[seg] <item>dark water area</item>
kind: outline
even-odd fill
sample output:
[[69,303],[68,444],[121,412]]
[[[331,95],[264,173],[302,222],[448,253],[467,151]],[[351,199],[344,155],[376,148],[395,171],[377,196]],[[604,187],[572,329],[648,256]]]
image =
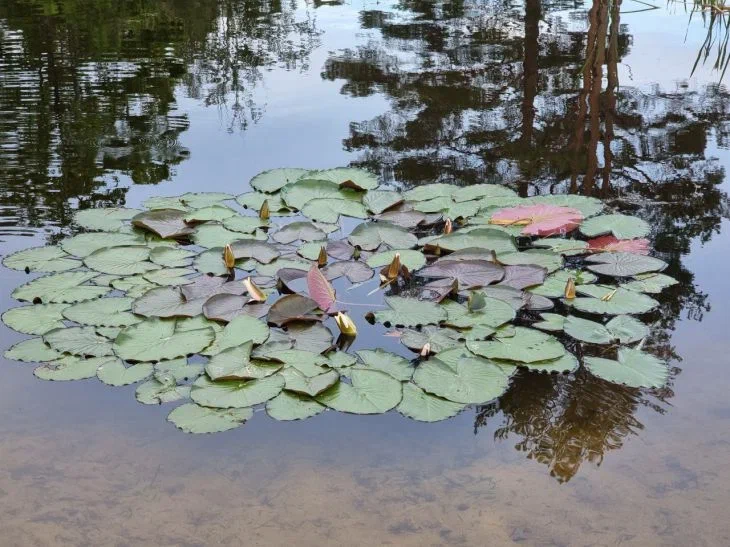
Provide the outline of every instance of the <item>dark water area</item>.
[[[722,76],[723,21],[672,3],[651,9],[643,2],[344,1],[150,0],[122,1],[0,0],[0,256],[73,234],[72,215],[79,207],[138,206],[146,197],[198,191],[245,192],[250,178],[264,169],[286,166],[317,168],[351,165],[377,171],[388,185],[402,189],[433,182],[501,182],[523,195],[571,193],[591,194],[652,223],[652,244],[679,284],[662,294],[646,349],[668,360],[673,369],[669,385],[661,390],[638,390],[604,382],[582,369],[564,376],[519,372],[502,398],[438,424],[416,423],[397,414],[354,416],[328,412],[304,422],[280,423],[260,414],[236,431],[206,436],[186,436],[164,420],[170,409],[137,404],[133,387],[111,388],[95,381],[43,382],[32,376],[32,366],[0,360],[0,545],[656,545],[730,545],[730,433],[728,307],[730,93]],[[15,305],[9,294],[28,277],[1,267],[0,312]],[[0,324],[3,350],[23,337]],[[395,341],[378,337],[358,343],[395,349]]]

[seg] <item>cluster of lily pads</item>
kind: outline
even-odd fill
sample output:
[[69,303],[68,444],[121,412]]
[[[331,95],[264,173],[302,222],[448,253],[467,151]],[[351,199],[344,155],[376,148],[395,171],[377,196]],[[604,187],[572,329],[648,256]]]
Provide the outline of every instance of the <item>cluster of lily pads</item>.
[[[147,199],[143,209],[114,208],[81,210],[74,216],[79,233],[54,245],[20,251],[3,259],[5,267],[45,274],[14,290],[14,298],[27,304],[3,313],[5,325],[34,337],[13,346],[5,354],[8,359],[39,363],[34,375],[45,380],[76,380],[94,377],[115,387],[139,382],[135,397],[146,405],[191,399],[172,410],[168,419],[183,431],[198,433],[228,430],[248,420],[260,404],[276,420],[305,419],[328,409],[361,414],[383,413],[393,409],[415,420],[435,421],[454,416],[470,404],[485,403],[503,394],[518,367],[549,373],[568,373],[581,366],[600,378],[636,387],[660,387],[669,377],[666,364],[641,349],[649,328],[635,316],[652,311],[659,303],[651,296],[676,282],[661,272],[667,264],[649,255],[648,225],[639,218],[607,212],[599,199],[571,194],[522,198],[505,186],[430,184],[403,191],[379,187],[378,177],[359,169],[341,168],[328,170],[276,169],[255,176],[250,191],[238,196],[208,192]],[[400,355],[377,348],[348,352],[358,330],[370,328],[380,323],[405,346]],[[331,281],[372,289],[374,305],[364,309],[339,301]]]

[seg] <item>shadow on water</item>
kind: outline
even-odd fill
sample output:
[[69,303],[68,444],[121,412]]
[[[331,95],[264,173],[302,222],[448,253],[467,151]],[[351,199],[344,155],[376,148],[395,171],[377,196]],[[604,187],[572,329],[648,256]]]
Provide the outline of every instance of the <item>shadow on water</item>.
[[[129,515],[160,543],[179,544],[196,533],[223,543],[241,539],[223,525],[261,523],[254,536],[263,545],[314,538],[325,530],[334,543],[350,540],[347,529],[400,544],[474,543],[488,534],[498,542],[572,543],[571,534],[554,533],[553,516],[537,513],[554,502],[575,512],[564,520],[587,540],[604,531],[590,525],[612,509],[630,523],[637,505],[625,505],[625,491],[645,502],[635,528],[622,524],[611,540],[699,537],[696,528],[715,521],[697,514],[703,502],[726,507],[727,492],[688,492],[715,479],[728,440],[714,433],[727,423],[727,407],[716,407],[706,436],[695,430],[696,415],[709,421],[695,395],[678,392],[697,364],[728,354],[717,320],[702,323],[718,346],[691,355],[676,349],[675,332],[714,313],[708,293],[695,277],[709,266],[689,261],[694,248],[723,241],[730,210],[725,180],[730,129],[730,95],[723,84],[669,77],[651,85],[634,83],[631,52],[643,37],[624,13],[629,0],[581,2],[525,0],[524,4],[483,0],[370,2],[217,0],[110,2],[7,0],[0,5],[0,237],[17,245],[14,236],[54,237],[72,231],[71,215],[76,208],[138,204],[138,186],[175,181],[196,156],[211,153],[186,142],[201,131],[190,118],[206,109],[219,117],[222,140],[267,124],[267,95],[260,92],[281,72],[312,74],[323,104],[308,105],[307,120],[322,123],[330,118],[327,90],[335,87],[350,101],[341,141],[353,164],[381,173],[387,182],[407,187],[434,182],[502,182],[526,195],[569,192],[596,196],[651,222],[653,246],[679,284],[658,296],[662,306],[650,316],[653,331],[645,346],[674,365],[669,386],[657,391],[636,390],[605,382],[580,369],[570,376],[518,372],[504,396],[445,423],[425,427],[391,415],[372,418],[325,415],[302,424],[251,423],[236,433],[188,440],[148,409],[134,409],[127,392],[112,399],[104,387],[37,385],[27,369],[13,371],[13,380],[33,394],[67,389],[69,415],[34,430],[32,418],[48,407],[38,403],[21,422],[31,433],[13,431],[0,449],[20,487],[0,475],[0,505],[17,491],[21,512],[6,516],[16,544],[24,544],[28,514],[44,530],[39,541],[101,544],[104,530],[83,528],[98,513],[78,515],[64,506],[67,491],[75,504],[107,504],[121,538],[129,538]],[[284,156],[304,137],[283,127],[272,145]],[[376,116],[362,120],[357,100],[378,96],[386,107]],[[183,507],[160,528],[135,510],[137,500],[154,515]],[[701,529],[711,539],[697,544],[722,544],[728,533],[717,524]],[[234,499],[246,491],[247,520],[219,498]],[[38,513],[36,492],[51,492],[56,504]],[[349,34],[347,47],[327,39],[338,24]],[[686,439],[706,451],[698,472]],[[58,523],[75,524],[80,535],[56,536]],[[517,488],[527,515],[519,516],[509,500]],[[226,189],[226,181],[200,181],[200,189]],[[685,415],[663,416],[675,405],[685,408]],[[99,406],[98,425],[88,415],[91,404]],[[682,530],[675,522],[686,510],[689,524]],[[715,405],[719,395],[709,386],[705,394]],[[525,468],[522,455],[544,465]],[[119,436],[102,431],[119,421]],[[586,471],[602,464],[602,479]],[[87,439],[72,417],[90,428]],[[240,164],[252,159],[242,144]],[[73,440],[54,438],[54,426]],[[617,468],[604,465],[613,450]],[[40,463],[23,462],[35,450]],[[663,495],[668,505],[649,509]],[[276,528],[277,519],[299,524]],[[662,452],[665,432],[671,457]],[[682,497],[695,496],[689,509]],[[679,72],[690,76],[691,63]]]

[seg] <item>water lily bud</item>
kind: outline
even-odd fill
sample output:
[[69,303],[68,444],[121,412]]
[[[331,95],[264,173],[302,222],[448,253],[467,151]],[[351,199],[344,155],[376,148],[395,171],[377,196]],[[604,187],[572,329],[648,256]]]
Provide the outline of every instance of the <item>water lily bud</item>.
[[401,268],[400,253],[395,253],[394,257],[387,269],[384,275],[388,279],[395,279],[400,274]]
[[571,277],[569,277],[565,287],[564,294],[565,298],[570,300],[575,299],[576,295],[576,291],[574,279]]
[[451,219],[447,218],[445,222],[444,228],[443,231],[444,234],[448,234],[452,233],[453,229],[453,225]]
[[251,277],[247,277],[243,282],[244,286],[245,286],[251,300],[259,302],[264,302],[267,298],[263,291],[255,284]]
[[430,354],[431,350],[431,346],[430,342],[427,342],[423,347],[420,352],[420,356],[425,358],[426,357]]
[[270,216],[270,212],[268,200],[264,200],[259,211],[259,218],[263,220],[268,220]]
[[322,267],[326,265],[328,261],[328,257],[326,249],[324,246],[321,246],[317,260],[318,266]]
[[224,263],[226,268],[231,269],[235,267],[235,256],[232,249],[231,245],[227,244],[224,249],[223,256]]
[[335,318],[336,323],[342,334],[353,336],[357,335],[357,329],[355,324],[348,315],[342,312],[338,312]]

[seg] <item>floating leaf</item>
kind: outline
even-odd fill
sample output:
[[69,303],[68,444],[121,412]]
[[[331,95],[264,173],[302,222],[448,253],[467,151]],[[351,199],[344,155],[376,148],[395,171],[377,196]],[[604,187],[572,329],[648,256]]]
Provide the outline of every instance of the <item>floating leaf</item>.
[[450,329],[427,326],[420,330],[408,329],[403,331],[400,336],[400,342],[407,347],[419,353],[428,345],[429,353],[439,353],[446,350],[461,345],[461,343],[458,339],[458,333]]
[[568,256],[585,254],[589,252],[588,246],[589,248],[588,242],[580,240],[560,238],[552,237],[554,238],[549,238],[539,239],[532,242],[532,246],[538,248],[548,248],[554,253]]
[[514,363],[522,368],[526,368],[534,372],[551,373],[556,373],[561,374],[571,372],[578,368],[579,363],[576,357],[572,354],[567,352],[561,357],[556,359],[541,361],[537,361],[529,363]]
[[589,249],[594,251],[611,252],[624,252],[644,255],[648,255],[650,250],[650,244],[648,239],[618,239],[611,234],[592,239],[587,242]]
[[418,241],[415,235],[402,228],[386,222],[369,222],[358,225],[351,233],[348,239],[351,244],[365,250],[375,250],[381,245],[386,245],[392,249],[408,249],[414,247]]
[[417,186],[410,190],[406,191],[403,195],[409,201],[426,201],[438,198],[450,198],[457,188],[454,185],[442,183],[430,184]]
[[561,256],[551,252],[538,249],[529,249],[522,252],[514,252],[499,255],[499,261],[505,265],[533,265],[543,267],[550,273],[560,269],[563,265],[563,260]]
[[[197,245],[210,249],[220,247],[224,247],[230,243],[236,252],[236,246],[235,243],[243,238],[264,241],[267,239],[267,234],[261,230],[258,230],[252,234],[243,234],[239,232],[229,230],[220,224],[208,223],[198,227],[193,237],[193,242]],[[240,254],[236,253],[236,259],[241,258]]]
[[554,337],[533,329],[522,327],[516,327],[514,337],[498,338],[492,341],[467,341],[467,348],[474,353],[487,358],[522,362],[527,363],[555,359],[564,355],[566,351],[562,344]]
[[50,303],[72,303],[101,297],[110,291],[109,287],[89,286],[79,286],[99,274],[95,272],[66,272],[38,278],[13,290],[12,297],[20,301]]
[[311,200],[324,198],[345,200],[348,199],[358,201],[360,200],[360,193],[356,191],[348,189],[341,189],[338,184],[329,181],[306,178],[295,182],[282,188],[281,193],[282,198],[288,206],[300,210]]
[[401,381],[406,381],[410,380],[415,370],[413,364],[408,360],[396,354],[378,348],[375,350],[361,350],[357,352],[358,355],[368,369],[374,369],[388,374],[394,378]]
[[338,411],[357,414],[377,414],[386,412],[394,408],[401,402],[402,396],[401,382],[380,371],[354,368],[350,372],[351,385],[341,381],[315,398],[318,402]]
[[226,278],[205,276],[200,276],[195,278],[193,283],[181,287],[181,292],[185,299],[189,301],[200,299],[206,299],[217,294],[233,294],[240,295],[244,293],[246,289],[244,284],[238,281],[230,281]]
[[181,382],[195,379],[201,375],[203,371],[203,366],[199,364],[189,364],[187,358],[176,359],[158,362],[154,366],[154,372],[156,377],[162,377],[159,375],[172,376],[176,382]]
[[40,304],[35,305],[12,308],[2,315],[2,320],[5,325],[18,332],[33,335],[42,335],[52,330],[65,327],[62,313],[68,306],[64,304]]
[[259,379],[247,381],[237,380],[230,380],[212,381],[203,376],[196,380],[191,391],[192,400],[202,406],[216,408],[240,408],[251,407],[265,402],[279,394],[284,387],[285,381],[281,375],[275,373],[274,375]]
[[[591,297],[578,297],[573,301],[573,305],[577,310],[590,313],[615,315],[622,314],[639,314],[649,312],[660,304],[657,301],[643,294],[623,289],[600,285],[582,285],[577,288],[578,292],[589,295]],[[609,300],[603,299],[613,292]]]
[[242,207],[256,211],[259,211],[265,200],[268,204],[271,215],[285,215],[290,214],[290,211],[279,195],[274,195],[258,192],[248,192],[238,196],[236,200]]
[[573,279],[575,285],[579,285],[593,283],[597,280],[596,276],[589,272],[583,272],[576,270],[560,270],[549,275],[541,286],[533,287],[528,289],[530,293],[550,298],[562,298],[565,294],[566,285],[570,279]]
[[583,214],[579,210],[567,207],[545,204],[538,204],[534,205],[522,205],[515,207],[503,209],[493,214],[489,223],[504,225],[521,225],[525,227],[521,230],[522,235],[541,236],[547,236],[567,233],[578,227],[583,219]]
[[268,322],[278,326],[282,326],[294,321],[320,321],[324,319],[320,313],[318,303],[311,299],[297,294],[283,296],[272,305],[268,315]]
[[103,383],[113,386],[122,386],[136,383],[147,378],[152,375],[154,368],[152,364],[148,363],[141,363],[127,367],[124,364],[119,358],[107,361],[99,366],[97,370],[97,376]]
[[432,302],[424,301],[413,298],[391,296],[385,298],[385,302],[389,306],[390,310],[378,311],[375,314],[375,320],[382,323],[386,323],[395,326],[412,327],[431,324],[437,324],[446,319],[446,311],[438,305]]
[[144,279],[159,286],[180,286],[192,283],[195,281],[190,276],[198,273],[194,270],[186,268],[166,268],[149,272],[143,275]]
[[498,285],[512,287],[519,290],[541,285],[545,281],[548,271],[545,267],[528,264],[526,265],[508,265],[503,268],[504,272],[504,276]]
[[403,198],[400,193],[394,191],[368,190],[363,199],[363,204],[371,212],[377,215],[403,202]]
[[562,315],[551,313],[542,313],[540,316],[542,321],[534,323],[532,327],[542,329],[540,330],[555,331],[559,332],[563,330],[566,318]]
[[26,362],[46,362],[56,360],[62,358],[62,354],[52,349],[39,337],[22,341],[8,349],[4,354],[5,359]]
[[404,249],[393,250],[375,253],[366,260],[367,265],[373,268],[379,268],[391,264],[396,254],[400,254],[400,262],[404,265],[411,271],[417,270],[423,267],[426,263],[426,258],[421,251]]
[[190,300],[186,300],[178,287],[160,287],[149,290],[142,296],[134,301],[132,306],[132,310],[135,314],[150,317],[170,318],[175,317],[192,317],[202,313],[202,309],[205,299],[201,298]]
[[661,293],[666,288],[678,284],[678,281],[666,275],[658,273],[649,273],[636,275],[634,280],[621,285],[622,288],[629,290],[653,294]]
[[464,409],[465,405],[460,403],[456,403],[428,393],[419,387],[409,381],[408,383],[403,384],[403,397],[401,402],[396,408],[398,412],[405,416],[418,421],[427,422],[435,422],[447,419],[456,415]]
[[[410,229],[428,223],[429,216],[423,212],[402,208],[392,210],[384,212],[375,218],[379,221],[383,221],[406,229]],[[440,214],[435,216],[440,218]]]
[[240,315],[230,321],[221,331],[217,333],[214,342],[200,353],[207,355],[214,355],[228,348],[237,346],[249,341],[255,344],[263,344],[268,338],[270,333],[269,328],[266,323],[256,318],[246,315]]
[[78,211],[74,214],[74,222],[79,226],[88,230],[96,230],[108,232],[114,232],[119,230],[125,225],[125,221],[131,220],[133,217],[142,212],[138,209],[118,208],[97,208]]
[[267,402],[266,407],[267,414],[274,419],[281,421],[302,420],[317,415],[327,408],[313,399],[305,395],[283,391],[283,392]]
[[84,264],[91,269],[103,273],[122,276],[140,274],[161,268],[159,266],[148,261],[150,253],[150,248],[142,246],[124,246],[105,249],[99,249],[84,259]]
[[38,367],[34,371],[34,375],[39,378],[44,380],[59,381],[68,381],[85,379],[94,377],[99,367],[108,362],[116,360],[116,358],[107,356],[91,358],[86,358],[74,356],[65,356],[60,359],[50,362]]
[[477,404],[484,403],[502,395],[507,389],[510,375],[505,368],[480,357],[474,356],[463,348],[455,348],[446,351],[420,365],[414,375],[414,381],[420,388],[429,393],[457,403],[468,404]]
[[581,226],[580,230],[582,234],[588,237],[594,237],[607,234],[611,234],[619,239],[625,239],[642,238],[646,236],[650,233],[650,227],[648,223],[641,218],[620,214],[613,214],[597,216],[586,220]]
[[240,315],[251,315],[246,309],[249,297],[231,294],[218,294],[209,298],[203,306],[202,311],[206,318],[217,321],[228,322]]
[[302,214],[313,221],[329,223],[334,223],[338,222],[340,215],[350,217],[363,219],[368,218],[368,213],[364,206],[359,202],[348,200],[328,198],[319,198],[308,201],[301,210]]
[[151,232],[163,239],[177,239],[186,238],[193,234],[195,230],[185,222],[187,212],[175,209],[158,209],[141,213],[132,218],[132,225]]
[[335,304],[336,300],[336,296],[335,291],[327,279],[317,266],[313,265],[310,269],[307,275],[307,282],[309,291],[309,295],[317,304],[319,308],[325,311],[329,311]]
[[459,287],[468,288],[479,288],[501,280],[504,275],[504,269],[500,266],[491,262],[479,260],[459,260],[455,261],[445,260],[440,260],[432,265],[424,268],[417,272],[416,275],[421,277],[442,278],[446,278],[458,281]]
[[91,356],[92,357],[101,357],[113,354],[111,341],[103,336],[98,335],[93,327],[73,327],[69,328],[60,328],[50,331],[43,336],[44,342],[59,353],[66,353],[81,357]]
[[615,339],[624,344],[635,342],[644,338],[649,335],[649,330],[647,326],[638,320],[630,316],[624,315],[619,315],[610,320],[605,326]]
[[564,329],[567,334],[576,339],[585,342],[597,344],[607,344],[613,342],[614,336],[606,327],[599,323],[574,316],[568,316],[564,322]]
[[280,373],[284,378],[286,383],[284,389],[287,391],[294,392],[313,397],[326,390],[339,382],[339,375],[337,371],[331,370],[312,376],[308,376],[293,367],[286,367]]
[[221,205],[213,205],[195,210],[189,212],[184,219],[186,224],[197,224],[205,222],[214,221],[219,222],[229,218],[238,216],[235,210],[229,207]]
[[128,326],[136,323],[142,320],[130,312],[134,299],[126,297],[116,297],[114,298],[106,298],[83,302],[69,307],[65,307],[63,311],[63,316],[69,320],[84,325],[103,327],[117,327]]
[[313,171],[308,174],[308,178],[319,180],[324,180],[333,182],[343,188],[349,188],[357,190],[373,190],[379,185],[377,176],[363,169],[341,167],[320,171]]
[[322,272],[329,281],[341,277],[345,277],[353,283],[361,283],[373,277],[374,272],[369,266],[362,262],[350,260],[336,262],[329,265],[322,269]]
[[447,312],[447,316],[445,324],[457,328],[469,328],[477,326],[484,326],[496,328],[514,319],[515,315],[515,310],[510,304],[499,299],[489,297],[485,297],[485,303],[482,309],[470,311],[467,306],[462,305],[454,301],[445,301],[441,304],[441,308]]
[[314,241],[326,239],[326,233],[310,222],[292,222],[279,230],[273,235],[273,239],[279,243],[288,244],[298,241]]
[[144,362],[178,358],[197,353],[209,346],[216,336],[211,327],[187,331],[177,331],[175,320],[154,318],[125,328],[114,341],[114,353],[126,361]]
[[222,251],[223,253],[223,248],[214,248],[203,252],[196,257],[192,266],[200,273],[218,276],[227,276],[230,272],[223,260]]
[[64,240],[60,244],[62,249],[67,253],[78,258],[84,258],[101,249],[108,249],[113,247],[141,245],[144,244],[144,240],[138,236],[133,234],[119,233],[83,233]]
[[192,388],[187,385],[177,385],[176,380],[171,374],[158,374],[157,376],[138,386],[135,393],[136,399],[143,404],[153,405],[174,402],[188,397]]
[[252,188],[260,192],[273,193],[278,191],[285,186],[302,178],[309,173],[309,170],[298,168],[277,168],[261,172],[252,178],[249,183]]
[[169,415],[167,419],[178,428],[187,433],[200,434],[221,432],[233,429],[241,425],[253,416],[253,410],[249,408],[223,409],[211,409],[192,403],[187,403],[174,409]]
[[621,277],[626,277],[663,270],[668,264],[658,259],[646,256],[623,252],[615,252],[613,253],[603,253],[586,259],[590,264],[587,266],[589,270],[599,274]]
[[618,349],[618,361],[595,357],[585,357],[584,362],[587,369],[593,374],[608,381],[638,388],[640,387],[655,388],[663,386],[668,380],[669,372],[664,362],[651,355],[635,349],[625,347]]
[[456,251],[464,249],[476,247],[485,250],[492,250],[498,254],[513,252],[517,250],[513,240],[512,236],[493,228],[479,228],[467,232],[459,231],[449,234],[440,236],[430,241],[426,247],[426,250],[431,250],[437,248],[443,251]]
[[5,257],[2,262],[4,266],[11,269],[30,272],[52,273],[65,271],[77,268],[82,265],[78,261],[71,258],[64,250],[57,246],[48,246],[28,249],[13,253]]
[[211,380],[231,379],[245,380],[265,378],[279,371],[284,363],[251,359],[251,351],[254,343],[249,340],[240,345],[227,348],[213,356],[206,366],[205,370]]
[[300,350],[304,350],[316,353],[323,353],[331,348],[333,341],[332,334],[328,328],[320,324],[298,323],[289,323],[287,326],[287,332],[294,342],[294,347]]
[[255,232],[260,228],[266,227],[268,226],[268,222],[258,217],[236,215],[227,218],[222,221],[222,226],[228,230],[245,234],[251,234]]
[[149,259],[154,263],[161,266],[173,268],[180,268],[188,266],[191,258],[195,257],[196,253],[188,250],[168,247],[156,247],[149,252]]

